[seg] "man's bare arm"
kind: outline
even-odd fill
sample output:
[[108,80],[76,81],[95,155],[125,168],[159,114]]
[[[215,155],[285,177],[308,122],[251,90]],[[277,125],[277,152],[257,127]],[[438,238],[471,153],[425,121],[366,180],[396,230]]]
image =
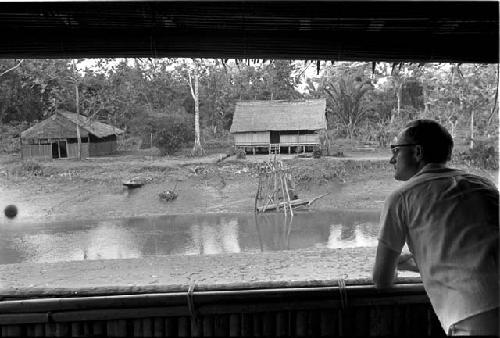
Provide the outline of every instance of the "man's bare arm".
[[377,288],[387,288],[393,285],[396,272],[396,267],[398,263],[399,253],[391,249],[379,241],[377,249],[376,259],[373,271],[373,282]]

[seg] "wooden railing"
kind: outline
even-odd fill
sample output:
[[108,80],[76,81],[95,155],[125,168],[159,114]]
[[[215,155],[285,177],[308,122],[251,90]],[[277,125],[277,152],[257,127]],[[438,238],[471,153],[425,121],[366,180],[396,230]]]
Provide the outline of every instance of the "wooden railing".
[[223,336],[237,337],[260,336],[331,337],[349,335],[394,335],[415,336],[444,335],[421,284],[403,284],[382,292],[369,285],[359,285],[340,287],[325,287],[198,291],[190,289],[186,292],[122,295],[5,300],[0,303],[0,324],[2,336],[63,337],[91,337],[95,336],[132,337],[200,337]]

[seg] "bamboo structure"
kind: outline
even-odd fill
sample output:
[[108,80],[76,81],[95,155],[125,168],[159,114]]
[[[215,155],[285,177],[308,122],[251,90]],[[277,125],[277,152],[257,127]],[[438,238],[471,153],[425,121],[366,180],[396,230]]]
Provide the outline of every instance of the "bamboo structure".
[[347,285],[340,281],[335,285],[324,287],[312,287],[218,291],[198,291],[193,287],[185,292],[89,297],[76,297],[6,300],[0,302],[0,336],[71,337],[93,337],[98,336],[121,337],[196,337],[230,336],[237,337],[260,336],[285,336],[310,337],[356,335],[381,335],[446,336],[442,330],[421,284],[401,284],[384,291],[376,290],[370,285]]
[[[300,199],[296,195],[291,173],[285,168],[282,162],[277,160],[275,155],[271,161],[262,163],[259,168],[259,179],[254,208],[255,212],[264,212],[274,210],[279,211],[282,209],[286,217],[290,216],[293,218],[294,213],[293,208],[309,206],[315,201],[329,194],[330,193],[323,194],[308,200]],[[259,206],[259,200],[262,204]]]
[[[270,206],[278,211],[282,207],[285,216],[289,215],[293,218],[292,200],[293,196],[289,186],[291,183],[291,174],[285,169],[282,161],[278,161],[275,155],[272,161],[264,162],[259,168],[259,182],[255,199],[255,212],[260,211],[265,212]],[[260,200],[264,205],[260,207],[257,205]]]

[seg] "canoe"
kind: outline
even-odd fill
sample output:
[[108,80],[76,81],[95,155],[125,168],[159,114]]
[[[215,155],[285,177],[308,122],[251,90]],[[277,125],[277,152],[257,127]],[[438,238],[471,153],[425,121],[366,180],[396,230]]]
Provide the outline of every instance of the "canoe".
[[129,188],[136,188],[141,187],[144,183],[140,181],[134,180],[128,180],[123,182],[123,185]]

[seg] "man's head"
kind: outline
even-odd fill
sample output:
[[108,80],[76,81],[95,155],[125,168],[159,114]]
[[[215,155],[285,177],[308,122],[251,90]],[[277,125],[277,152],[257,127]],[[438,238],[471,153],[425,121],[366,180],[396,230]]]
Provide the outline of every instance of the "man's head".
[[450,160],[453,146],[453,141],[451,136],[446,129],[437,122],[432,120],[416,120],[407,124],[398,136],[396,142],[391,147],[393,154],[389,162],[395,166],[395,179],[405,181],[412,177],[428,163],[438,163],[443,164]]

